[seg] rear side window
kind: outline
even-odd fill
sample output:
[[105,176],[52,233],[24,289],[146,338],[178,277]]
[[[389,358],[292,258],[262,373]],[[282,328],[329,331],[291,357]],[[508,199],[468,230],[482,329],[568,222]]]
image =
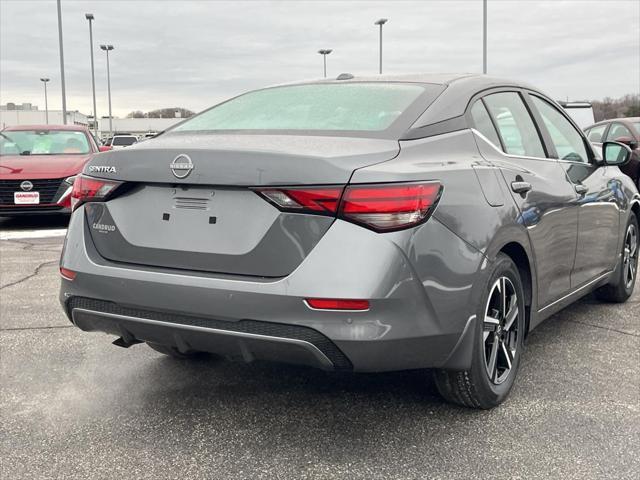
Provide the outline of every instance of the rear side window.
[[484,105],[481,100],[477,100],[471,109],[471,115],[476,129],[496,146],[501,149],[501,144],[497,132],[489,115]]
[[505,92],[488,95],[484,99],[488,109],[496,124],[506,152],[513,155],[545,158],[545,153],[539,136],[534,123],[519,94],[515,92]]
[[578,131],[559,111],[546,101],[536,96],[531,96],[532,101],[539,112],[548,131],[559,158],[563,160],[581,162],[588,162],[589,158],[585,144],[582,136]]
[[607,141],[615,141],[621,137],[629,137],[633,140],[633,136],[627,127],[622,124],[618,123],[614,123],[609,131],[607,135]]
[[598,126],[594,127],[588,130],[587,135],[589,141],[595,143],[602,143],[605,130],[606,130],[607,124],[605,124]]

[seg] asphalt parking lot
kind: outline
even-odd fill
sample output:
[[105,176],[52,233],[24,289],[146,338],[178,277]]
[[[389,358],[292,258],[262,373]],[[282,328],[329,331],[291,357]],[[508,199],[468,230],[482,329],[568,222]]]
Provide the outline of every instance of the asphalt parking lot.
[[125,350],[111,345],[111,336],[83,333],[69,325],[58,304],[58,258],[64,237],[20,238],[19,230],[35,228],[64,228],[63,219],[0,220],[0,232],[13,238],[0,241],[0,373],[0,477],[4,479],[87,478],[226,478],[235,479],[362,478],[406,479],[493,478],[640,479],[640,287],[626,305],[600,304],[591,296],[553,317],[531,334],[517,384],[506,404],[490,412],[476,411],[447,405],[438,397],[427,373],[418,371],[376,375],[327,373],[317,370],[264,363],[251,365],[209,360],[184,362],[166,358],[141,344]]

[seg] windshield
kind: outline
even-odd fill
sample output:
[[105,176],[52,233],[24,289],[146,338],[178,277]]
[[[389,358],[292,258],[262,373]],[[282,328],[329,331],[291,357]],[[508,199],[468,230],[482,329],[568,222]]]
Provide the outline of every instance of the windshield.
[[53,130],[17,130],[15,131],[6,131],[0,132],[0,155],[30,155],[87,154],[91,151],[88,139],[84,132],[75,131]]
[[133,144],[137,142],[137,138],[132,136],[128,136],[124,137],[114,137],[113,140],[112,145],[117,146],[128,146]]
[[279,87],[250,92],[225,102],[190,119],[175,128],[176,131],[225,130],[326,130],[349,131],[381,131],[386,129],[425,91],[425,87],[416,84],[362,83],[349,84],[314,84]]

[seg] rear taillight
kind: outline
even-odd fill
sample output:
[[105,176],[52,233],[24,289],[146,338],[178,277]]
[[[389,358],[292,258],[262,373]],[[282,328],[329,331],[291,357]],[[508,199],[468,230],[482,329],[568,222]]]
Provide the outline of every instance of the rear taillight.
[[283,189],[277,188],[261,189],[257,190],[258,192],[282,211],[305,213],[330,214],[335,214],[338,209],[338,205],[343,191],[343,187],[309,187],[307,188],[289,188]]
[[276,188],[259,189],[255,190],[282,211],[302,213],[311,213],[334,216],[363,226],[378,232],[385,232],[403,229],[420,224],[428,219],[439,199],[443,186],[437,181],[428,182],[350,185],[345,188],[341,187]]
[[421,223],[427,220],[439,198],[442,185],[438,182],[428,182],[426,183],[389,184],[365,185],[351,185],[346,188],[340,205],[339,216],[345,219],[372,229],[376,231],[391,231],[410,227]]
[[73,210],[83,203],[93,201],[105,201],[123,182],[110,180],[106,180],[90,177],[83,175],[78,175],[73,183],[73,188],[71,194],[71,205]]

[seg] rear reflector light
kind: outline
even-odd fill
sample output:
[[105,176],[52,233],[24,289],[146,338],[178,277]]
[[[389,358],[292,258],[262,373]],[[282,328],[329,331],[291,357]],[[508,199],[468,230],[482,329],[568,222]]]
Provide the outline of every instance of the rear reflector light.
[[419,224],[427,220],[438,200],[441,192],[441,184],[437,182],[430,182],[426,183],[389,184],[369,185],[351,185],[347,187],[343,196],[339,212],[340,217],[362,225],[377,231],[391,231],[405,228]]
[[329,310],[341,310],[364,311],[369,309],[369,300],[339,299],[305,299],[308,306],[314,309]]
[[257,191],[281,210],[285,211],[298,212],[328,214],[336,214],[343,187],[311,187],[309,188],[265,189]]
[[83,203],[91,201],[104,201],[123,183],[116,181],[99,179],[82,175],[78,175],[73,183],[73,189],[71,193],[71,205],[73,210]]
[[282,211],[301,213],[311,213],[334,216],[366,227],[378,232],[385,232],[403,229],[420,224],[428,219],[439,199],[442,191],[442,185],[436,181],[431,182],[375,184],[361,185],[349,185],[345,188],[339,187],[273,188],[256,189],[256,191]]
[[72,281],[74,280],[76,276],[76,272],[73,271],[65,268],[64,267],[60,267],[60,273],[62,277],[68,280]]

